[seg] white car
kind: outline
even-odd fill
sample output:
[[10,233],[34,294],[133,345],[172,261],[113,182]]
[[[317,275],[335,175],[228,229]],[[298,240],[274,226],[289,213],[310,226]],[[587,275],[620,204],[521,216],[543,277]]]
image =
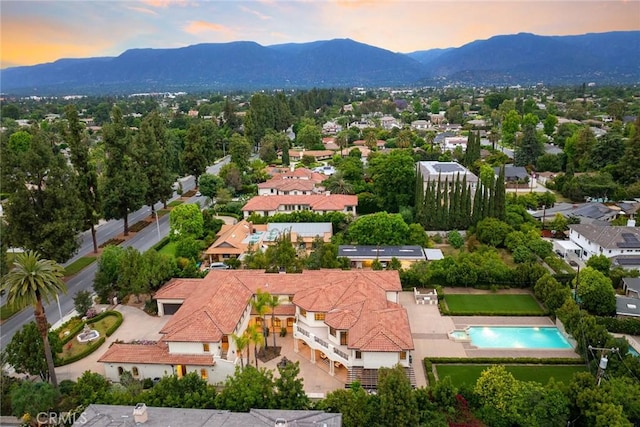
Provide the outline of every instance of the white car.
[[200,191],[197,191],[195,194],[196,197],[201,197],[202,195]]

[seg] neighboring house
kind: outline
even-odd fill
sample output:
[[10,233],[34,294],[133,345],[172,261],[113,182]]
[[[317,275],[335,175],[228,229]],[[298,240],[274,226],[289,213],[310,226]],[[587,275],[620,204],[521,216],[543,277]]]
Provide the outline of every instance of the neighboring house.
[[611,257],[612,267],[620,267],[626,270],[636,270],[634,269],[640,270],[640,255],[620,255]]
[[427,261],[431,261],[440,260],[444,259],[444,255],[441,249],[434,249],[424,248],[424,250],[425,256]]
[[621,255],[640,255],[640,228],[636,227],[620,226],[607,226],[588,224],[573,224],[568,226],[570,230],[569,239],[581,248],[580,257],[585,260],[594,255],[604,255],[609,258]]
[[450,137],[445,137],[442,146],[443,151],[449,150],[450,151],[454,151],[457,147],[461,147],[462,151],[466,149],[468,141],[468,137],[458,136],[454,136]]
[[398,121],[397,119],[392,116],[384,116],[380,118],[380,124],[382,128],[386,130],[390,130],[394,128],[400,128],[401,126]]
[[315,194],[324,192],[324,188],[320,184],[327,178],[325,174],[320,173],[304,168],[299,168],[292,170],[285,170],[280,173],[274,173],[271,179],[258,184],[258,196],[271,195],[294,195]]
[[547,221],[551,221],[558,213],[567,218],[574,217],[579,219],[582,225],[586,224],[607,226],[611,220],[616,218],[621,212],[619,207],[596,202],[582,203],[573,203],[558,202],[553,206],[538,210],[534,212],[530,212],[533,217],[539,220],[545,219]]
[[418,131],[422,130],[426,130],[430,129],[431,125],[430,121],[424,120],[416,120],[411,123],[411,128]]
[[288,179],[283,179],[275,177],[267,181],[258,184],[258,196],[281,195],[306,195],[324,193],[324,188],[320,187],[316,187],[316,182],[308,180]]
[[451,188],[459,175],[460,179],[466,176],[466,182],[473,194],[478,184],[478,177],[463,166],[455,162],[422,161],[417,163],[417,168],[422,177],[424,183],[425,189],[430,181],[440,182],[444,183],[446,180]]
[[[252,270],[211,270],[204,279],[172,279],[155,294],[159,316],[173,315],[160,332],[164,336],[156,343],[115,343],[97,360],[104,365],[105,375],[109,380],[117,382],[124,371],[130,371],[136,379],[154,378],[174,374],[180,377],[194,371],[211,384],[218,384],[233,375],[239,360],[233,336],[242,335],[250,324],[261,325],[272,332],[284,329],[294,333],[293,349],[314,362],[328,363],[329,373],[356,380],[365,373],[367,378],[382,367],[404,366],[410,378],[414,378],[411,362],[414,346],[406,309],[399,304],[399,295],[402,290],[398,271],[330,270],[306,270],[299,274],[273,274]],[[276,309],[273,324],[270,315],[263,320],[252,314],[252,303],[259,289],[279,298],[280,304]]]
[[236,224],[224,224],[216,236],[216,240],[204,253],[210,264],[214,262],[222,262],[231,258],[236,258],[241,259],[244,254],[248,251],[250,244],[255,247],[259,247],[263,235],[267,230],[267,225],[263,224],[258,224],[254,225],[246,220],[242,220]]
[[426,260],[423,249],[419,246],[380,246],[358,245],[340,245],[338,248],[338,257],[344,257],[350,259],[351,268],[361,269],[364,268],[370,268],[373,262],[377,260],[381,262],[384,268],[386,268],[391,259],[395,258],[399,260],[403,268],[408,268],[413,263]]
[[289,152],[290,161],[300,161],[305,155],[313,157],[316,161],[325,160],[331,159],[335,151],[329,150],[295,150],[291,149]]
[[223,262],[231,258],[243,259],[245,254],[251,249],[255,250],[264,249],[276,243],[277,239],[285,232],[290,233],[292,243],[296,248],[309,252],[317,237],[324,242],[330,242],[332,235],[332,223],[287,223],[253,224],[245,219],[234,225],[225,224],[218,233],[216,240],[204,253],[209,264],[216,262]]
[[640,278],[622,278],[623,291],[624,291],[626,296],[633,298],[640,299]]
[[338,212],[350,213],[355,216],[358,203],[357,195],[347,195],[328,194],[324,195],[288,195],[258,196],[251,198],[242,209],[245,218],[254,213],[264,216],[271,216],[277,213],[289,213],[301,210],[310,210],[317,213]]
[[443,124],[446,122],[446,118],[444,113],[440,113],[438,114],[430,114],[430,119],[431,123],[438,125]]
[[325,243],[330,243],[333,235],[333,228],[331,223],[268,223],[266,232],[261,241],[264,246],[269,246],[275,244],[278,238],[285,233],[290,233],[291,243],[298,249],[304,249],[308,254],[313,248],[314,242],[318,239]]
[[338,413],[327,413],[317,410],[291,410],[253,409],[246,413],[215,409],[203,409],[160,407],[149,407],[143,404],[139,404],[135,406],[90,404],[82,413],[75,417],[74,427],[86,426],[99,427],[133,427],[143,425],[147,427],[185,426],[192,427],[270,427],[317,426],[338,427],[342,426],[342,415]]
[[618,316],[633,317],[640,317],[640,299],[636,298],[632,298],[620,296],[616,296],[616,313]]
[[341,125],[333,121],[328,121],[322,125],[322,133],[325,134],[335,134],[339,132],[343,129]]
[[[515,166],[511,164],[504,165],[505,173],[505,183],[522,182],[530,182],[530,176],[525,167],[519,166]],[[500,173],[500,167],[494,167],[494,173],[497,178]]]

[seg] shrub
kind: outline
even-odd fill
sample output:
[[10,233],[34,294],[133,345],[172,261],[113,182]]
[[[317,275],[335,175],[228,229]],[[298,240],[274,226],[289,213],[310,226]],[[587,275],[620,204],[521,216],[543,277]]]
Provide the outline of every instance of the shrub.
[[112,245],[116,246],[124,242],[124,239],[115,238],[111,238],[113,239],[110,239],[98,246],[101,248],[103,248],[107,246]]
[[609,333],[618,333],[632,335],[640,335],[640,322],[636,319],[625,318],[603,317],[596,317],[596,323],[605,327]]
[[145,220],[141,220],[129,227],[129,231],[132,232],[139,232],[150,224],[150,222]]
[[68,358],[63,359],[58,362],[55,366],[62,366],[78,361],[92,353],[96,350],[105,342],[106,338],[101,336],[99,339],[89,344],[84,351]]
[[530,364],[553,365],[584,365],[585,361],[581,358],[553,358],[515,357],[477,357],[473,358],[461,357],[430,357],[425,359],[425,368],[427,360],[428,361],[435,364]]
[[284,327],[283,326],[280,330],[280,336],[282,337],[286,337],[287,333],[287,329]]

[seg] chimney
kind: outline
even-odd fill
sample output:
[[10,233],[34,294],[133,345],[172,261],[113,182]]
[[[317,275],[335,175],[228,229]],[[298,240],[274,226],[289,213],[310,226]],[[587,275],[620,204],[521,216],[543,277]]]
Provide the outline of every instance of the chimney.
[[134,420],[136,424],[142,424],[147,422],[148,420],[147,408],[145,403],[138,403],[134,408],[133,412]]

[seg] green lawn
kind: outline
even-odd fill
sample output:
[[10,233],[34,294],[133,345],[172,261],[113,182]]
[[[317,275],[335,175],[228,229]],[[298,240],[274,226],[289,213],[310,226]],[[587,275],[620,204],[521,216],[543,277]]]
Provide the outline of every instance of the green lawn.
[[8,319],[21,310],[18,310],[11,306],[7,305],[2,305],[0,308],[0,320],[4,321]]
[[164,246],[159,250],[159,253],[168,255],[172,257],[175,257],[176,246],[176,242],[174,241],[170,242]]
[[471,295],[465,294],[446,294],[445,299],[447,305],[450,311],[458,315],[464,314],[485,313],[492,313],[496,314],[505,313],[510,313],[544,314],[544,311],[533,297],[528,294],[511,295],[501,294]]
[[179,200],[175,200],[170,202],[166,205],[169,207],[174,207],[184,203],[183,201]]
[[94,256],[87,256],[78,259],[66,267],[64,273],[66,277],[72,276],[85,268],[89,265],[96,261],[97,258]]
[[[552,377],[556,380],[567,384],[575,373],[585,371],[586,367],[582,365],[566,365],[562,366],[554,365],[505,365],[506,370],[512,374],[516,379],[524,381],[534,381],[545,385]],[[439,364],[435,366],[439,378],[450,377],[454,385],[459,386],[465,383],[472,385],[476,382],[483,370],[492,365],[465,365]]]

